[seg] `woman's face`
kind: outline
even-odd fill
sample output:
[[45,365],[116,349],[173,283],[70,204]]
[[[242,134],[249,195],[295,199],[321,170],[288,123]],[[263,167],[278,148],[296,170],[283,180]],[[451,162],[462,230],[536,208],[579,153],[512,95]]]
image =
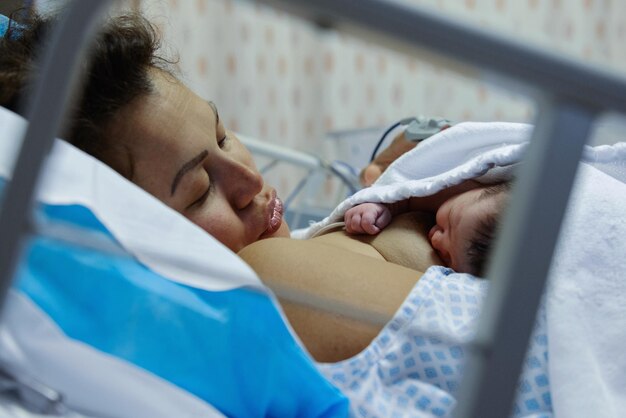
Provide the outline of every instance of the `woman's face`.
[[251,155],[233,134],[225,129],[214,105],[202,99],[172,77],[159,71],[153,71],[152,76],[155,92],[133,102],[120,112],[113,121],[107,134],[124,144],[127,149],[132,167],[131,180],[198,225],[235,252],[255,241],[273,236],[289,236],[287,225],[282,220],[282,202],[276,197],[276,191],[265,183],[256,168]]

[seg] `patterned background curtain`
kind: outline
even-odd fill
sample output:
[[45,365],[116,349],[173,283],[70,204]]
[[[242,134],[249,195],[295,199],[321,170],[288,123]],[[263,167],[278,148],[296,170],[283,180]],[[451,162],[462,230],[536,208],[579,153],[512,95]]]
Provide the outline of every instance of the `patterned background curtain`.
[[[457,121],[533,121],[534,107],[527,99],[467,73],[458,74],[423,55],[409,56],[329,30],[324,30],[252,1],[220,0],[127,0],[126,7],[139,8],[157,24],[165,42],[165,50],[178,57],[182,79],[201,96],[216,102],[227,127],[238,132],[307,152],[324,153],[327,157],[349,159],[348,155],[337,155],[337,146],[325,135],[330,131],[384,126],[408,115],[442,116]],[[438,13],[535,45],[622,73],[626,71],[626,1],[612,0],[405,0],[412,5],[430,8]],[[292,188],[297,180],[290,168],[271,171],[269,180],[283,192]]]

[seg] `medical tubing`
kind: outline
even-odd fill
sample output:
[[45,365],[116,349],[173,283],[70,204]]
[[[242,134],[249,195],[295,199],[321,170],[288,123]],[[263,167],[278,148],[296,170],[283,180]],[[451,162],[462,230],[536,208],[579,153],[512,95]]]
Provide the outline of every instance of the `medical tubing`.
[[401,125],[401,121],[398,121],[392,125],[386,130],[377,143],[373,151],[370,159],[370,163],[373,162],[378,152],[378,151],[388,134],[396,128]]

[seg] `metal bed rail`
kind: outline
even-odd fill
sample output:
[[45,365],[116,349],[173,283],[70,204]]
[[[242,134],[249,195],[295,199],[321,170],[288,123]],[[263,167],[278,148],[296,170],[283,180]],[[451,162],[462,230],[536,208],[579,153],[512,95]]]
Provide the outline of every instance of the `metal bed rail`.
[[311,173],[315,171],[324,171],[338,178],[348,190],[351,195],[360,189],[359,181],[355,174],[350,171],[345,165],[341,165],[330,162],[318,156],[304,152],[291,149],[259,140],[242,134],[237,134],[238,139],[254,154],[269,158],[273,161],[268,165],[272,166],[276,163],[280,162],[284,162],[304,169],[308,169]]
[[64,15],[59,25],[53,31],[50,42],[43,57],[41,76],[36,83],[32,97],[27,104],[27,119],[37,123],[29,123],[14,169],[12,181],[8,182],[0,207],[0,276],[0,313],[4,305],[7,292],[23,247],[24,239],[30,227],[30,216],[33,197],[46,155],[48,154],[69,104],[80,84],[80,62],[86,55],[87,48],[97,32],[99,18],[112,0],[83,0],[73,2]]
[[[37,121],[28,125],[14,169],[12,179],[8,184],[0,202],[0,313],[3,312],[8,291],[27,236],[32,228],[31,209],[34,195],[43,165],[70,102],[80,83],[80,64],[98,28],[98,19],[112,0],[84,0],[74,2],[67,10],[60,24],[53,31],[50,42],[42,58],[42,73],[36,84],[27,109],[28,120]],[[7,365],[0,365],[3,393],[13,393],[32,412],[58,415],[64,412],[62,395],[32,379],[26,380],[6,372]]]
[[[626,110],[626,83],[615,75],[502,38],[391,0],[260,0],[310,19],[387,44],[394,41],[401,48],[418,46],[482,69],[478,74],[506,79],[541,99],[539,116],[524,166],[518,178],[511,204],[488,275],[492,283],[480,321],[480,326],[471,347],[456,415],[460,417],[501,417],[509,414],[527,345],[580,155],[595,114],[604,109]],[[28,228],[31,204],[44,159],[49,150],[69,101],[78,86],[78,64],[95,32],[97,17],[111,0],[84,0],[73,2],[55,33],[44,59],[43,73],[37,84],[29,115],[29,124],[13,175],[4,195],[0,215],[0,307],[5,299]]]

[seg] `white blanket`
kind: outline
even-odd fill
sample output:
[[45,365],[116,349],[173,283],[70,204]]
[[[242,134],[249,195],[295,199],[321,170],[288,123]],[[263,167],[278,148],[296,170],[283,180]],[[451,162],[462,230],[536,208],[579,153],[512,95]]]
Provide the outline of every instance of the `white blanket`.
[[555,415],[566,417],[623,417],[626,410],[626,353],[623,348],[626,343],[626,283],[624,279],[626,271],[626,185],[583,163],[580,168],[575,191],[572,198],[551,271],[547,303],[551,388]]
[[[626,142],[610,146],[586,147],[551,269],[546,301],[551,391],[555,415],[566,417],[619,417],[626,411],[626,355],[622,347],[626,344],[626,281],[624,277],[626,268]],[[510,176],[510,167],[521,160],[532,130],[530,125],[504,123],[463,123],[433,136],[396,161],[374,185],[355,194],[339,205],[328,218],[308,228],[303,236],[312,236],[326,225],[342,219],[344,212],[355,204],[368,201],[393,202],[412,196],[429,195],[470,178],[479,178],[486,182]]]

